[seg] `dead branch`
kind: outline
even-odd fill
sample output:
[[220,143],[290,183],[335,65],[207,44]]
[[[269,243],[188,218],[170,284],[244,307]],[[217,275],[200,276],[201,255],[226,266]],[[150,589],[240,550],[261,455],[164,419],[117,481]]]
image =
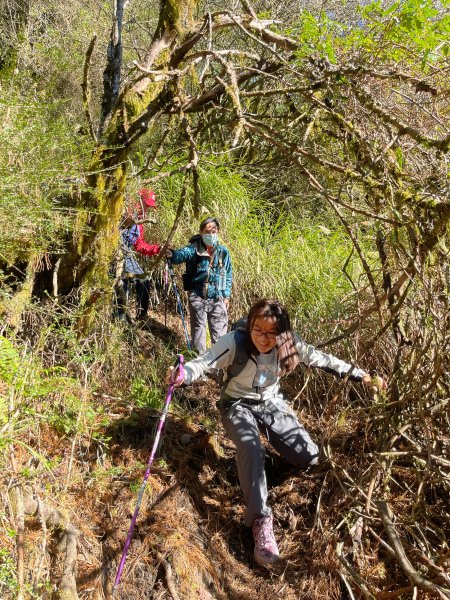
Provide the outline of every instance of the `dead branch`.
[[377,501],[376,505],[392,547],[398,562],[410,581],[411,585],[415,586],[438,595],[442,600],[449,600],[450,596],[450,590],[435,584],[418,573],[406,555],[403,545],[393,523],[393,514],[387,502],[383,501]]
[[192,165],[190,161],[183,166],[175,169],[158,174],[150,178],[145,179],[146,184],[154,183],[162,179],[173,176],[180,173],[184,173],[192,169]]
[[353,84],[353,92],[358,99],[373,115],[377,115],[384,123],[394,126],[399,136],[408,135],[418,143],[426,147],[432,147],[445,152],[450,148],[450,132],[445,138],[439,139],[429,138],[410,125],[404,122],[399,118],[387,112],[382,106],[379,101],[375,99],[362,87],[360,81],[356,84]]

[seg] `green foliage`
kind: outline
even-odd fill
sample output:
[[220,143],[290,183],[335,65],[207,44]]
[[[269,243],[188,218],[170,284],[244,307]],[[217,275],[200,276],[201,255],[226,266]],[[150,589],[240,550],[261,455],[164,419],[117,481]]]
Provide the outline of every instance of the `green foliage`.
[[333,12],[322,11],[319,17],[306,11],[302,12],[296,24],[286,30],[288,34],[298,39],[301,43],[301,49],[297,51],[297,56],[302,60],[311,56],[326,58],[332,65],[345,53],[358,62],[373,61],[375,55],[380,62],[419,64],[423,71],[450,53],[450,16],[448,11],[449,1],[445,0],[438,5],[432,0],[398,0],[388,5],[380,1],[358,6],[351,20],[335,17]]
[[0,548],[0,592],[2,596],[7,594],[16,593],[19,587],[18,584],[16,571],[14,558],[8,550],[4,548]]
[[[16,435],[22,430],[38,419],[51,425],[56,431],[67,435],[79,432],[81,427],[85,428],[93,423],[97,413],[93,408],[83,406],[82,393],[78,380],[67,375],[67,370],[59,366],[44,368],[40,365],[39,361],[31,355],[20,356],[13,341],[7,338],[0,337],[0,382],[5,384],[15,408],[20,408],[10,416],[10,435]],[[8,407],[6,401],[7,394],[1,394],[0,399],[0,425],[6,423],[8,419]],[[33,448],[17,439],[16,443],[22,444],[30,453],[34,454]],[[4,442],[8,443],[12,440],[4,438]]]
[[336,38],[343,35],[346,30],[346,26],[334,20],[326,15],[322,15],[320,19],[306,11],[302,13],[301,18],[298,24],[292,28],[288,29],[289,35],[294,36],[301,42],[301,50],[297,51],[298,58],[302,58],[312,55],[310,54],[324,56],[332,63],[336,62],[335,46]]
[[0,156],[1,193],[0,202],[0,259],[9,263],[60,248],[66,234],[72,229],[73,211],[67,204],[75,183],[79,184],[80,170],[87,147],[83,137],[76,138],[64,115],[64,103],[53,99],[49,101],[45,94],[32,91],[19,98],[14,91],[5,89],[0,95],[0,121],[4,124],[0,131],[0,144],[3,150]]
[[[343,265],[351,254],[352,246],[341,227],[330,221],[328,229],[320,222],[304,218],[299,210],[282,210],[269,201],[258,198],[241,176],[225,166],[218,165],[213,168],[200,170],[201,203],[201,219],[210,214],[216,215],[221,223],[221,240],[229,247],[233,261],[233,274],[232,310],[236,317],[242,316],[256,299],[263,297],[277,298],[285,302],[294,317],[295,324],[303,326],[307,322],[315,322],[326,315],[339,316],[344,308],[343,299],[352,289],[350,281],[342,272]],[[159,227],[171,222],[174,217],[173,208],[181,186],[181,180],[173,178],[162,184],[158,192],[165,210]],[[186,217],[180,224],[175,240],[177,247],[186,244],[189,237],[198,230],[198,223],[193,218],[192,206],[187,206],[184,213]],[[351,277],[357,278],[361,272],[356,260],[350,260],[346,270]]]
[[79,126],[83,122],[80,85],[87,36],[92,29],[94,14],[83,9],[74,11],[72,6],[51,1],[42,2],[38,1],[27,4],[26,27],[17,37],[13,22],[7,25],[13,28],[9,35],[14,41],[14,68],[5,69],[0,74],[0,143],[2,150],[0,157],[0,262],[11,264],[41,256],[49,251],[59,251],[66,236],[73,228],[75,202],[72,198],[75,188],[78,193],[83,186],[84,165],[92,147]]
[[11,383],[17,374],[20,363],[20,358],[17,350],[13,344],[8,338],[0,337],[0,380],[1,380],[7,383]]
[[59,434],[69,435],[73,435],[81,433],[92,427],[99,411],[92,406],[83,402],[80,398],[71,394],[65,394],[60,404],[53,407],[53,411],[43,417]]
[[[419,58],[422,70],[426,70],[427,64],[433,63],[440,58],[448,56],[450,45],[450,16],[447,9],[450,4],[447,0],[443,0],[440,7],[432,0],[399,0],[386,8],[380,2],[376,2],[364,8],[361,14],[372,34],[372,38],[378,42],[378,51],[388,59],[398,62],[403,61],[416,62]],[[360,37],[359,41],[362,45],[365,41]],[[352,39],[352,43],[356,40]]]
[[[19,584],[17,578],[15,559],[9,550],[5,548],[0,548],[0,594],[2,598],[18,598]],[[36,600],[41,600],[52,592],[52,585],[48,582],[39,582],[35,587],[28,583],[23,586],[21,596],[23,596],[25,591],[26,597]],[[16,536],[16,531],[9,531],[8,534],[12,537]]]
[[137,377],[133,379],[131,386],[131,399],[136,407],[143,407],[160,409],[162,405],[162,400],[160,388],[148,383],[143,377]]

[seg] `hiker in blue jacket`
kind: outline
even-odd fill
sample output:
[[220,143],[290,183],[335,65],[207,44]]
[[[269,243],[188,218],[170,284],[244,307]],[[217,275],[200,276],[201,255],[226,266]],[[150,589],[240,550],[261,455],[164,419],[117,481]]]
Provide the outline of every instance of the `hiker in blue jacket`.
[[228,320],[228,309],[232,283],[232,265],[229,250],[217,240],[220,228],[218,220],[214,217],[208,217],[200,223],[199,234],[195,235],[189,240],[189,244],[177,250],[169,250],[167,254],[170,265],[186,263],[186,272],[183,276],[183,287],[188,293],[192,343],[200,355],[206,351],[206,327],[208,323],[212,345],[227,332]]
[[151,210],[156,210],[156,197],[153,190],[142,188],[138,193],[139,201],[133,208],[128,211],[120,227],[121,247],[123,258],[121,269],[121,276],[116,286],[117,309],[116,314],[119,319],[127,318],[127,306],[130,288],[133,284],[136,291],[136,320],[146,322],[150,298],[150,280],[146,277],[138,256],[155,256],[161,251],[161,245],[147,243],[144,237],[144,227],[143,223]]
[[377,389],[386,389],[386,382],[380,377],[372,378],[368,373],[333,356],[317,350],[292,331],[288,311],[277,301],[261,300],[251,307],[244,327],[239,327],[219,339],[215,345],[202,355],[187,363],[184,369],[184,379],[175,385],[190,384],[212,369],[223,369],[225,376],[218,405],[225,430],[236,446],[236,457],[239,480],[246,504],[244,524],[252,527],[255,545],[254,552],[255,560],[262,565],[274,563],[279,559],[279,553],[273,530],[272,512],[267,503],[268,492],[264,467],[264,448],[260,439],[261,432],[273,447],[292,465],[304,468],[318,464],[319,450],[286,401],[280,389],[280,378],[292,372],[299,363],[320,368],[341,378],[346,377]]

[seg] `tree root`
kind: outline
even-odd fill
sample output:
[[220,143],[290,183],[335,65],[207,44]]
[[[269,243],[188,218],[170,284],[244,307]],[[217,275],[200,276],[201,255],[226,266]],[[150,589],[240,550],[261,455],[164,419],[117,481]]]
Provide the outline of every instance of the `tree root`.
[[25,515],[39,518],[40,522],[59,533],[57,548],[57,552],[66,554],[62,562],[63,570],[58,592],[58,596],[60,600],[78,600],[75,576],[77,561],[77,540],[79,533],[75,527],[69,522],[62,512],[55,508],[47,506],[35,498],[28,497],[23,499],[23,510]]
[[173,600],[179,600],[179,597],[176,591],[173,579],[172,572],[172,568],[170,564],[161,553],[157,552],[157,557],[160,563],[163,567],[165,572],[166,582],[169,593]]

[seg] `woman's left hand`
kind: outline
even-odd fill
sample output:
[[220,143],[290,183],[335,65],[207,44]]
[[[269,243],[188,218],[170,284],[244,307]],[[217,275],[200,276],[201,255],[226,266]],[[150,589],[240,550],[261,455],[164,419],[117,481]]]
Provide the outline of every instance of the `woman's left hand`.
[[367,386],[371,388],[372,391],[376,393],[383,390],[387,390],[387,382],[383,377],[377,376],[372,377],[370,374],[366,373],[362,379],[362,383]]

